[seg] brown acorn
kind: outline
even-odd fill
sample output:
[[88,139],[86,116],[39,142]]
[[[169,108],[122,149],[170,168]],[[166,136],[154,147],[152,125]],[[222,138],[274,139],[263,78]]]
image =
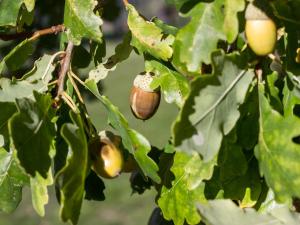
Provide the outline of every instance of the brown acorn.
[[153,79],[153,74],[149,73],[142,73],[138,75],[137,75],[134,81],[133,88],[132,86],[130,97],[130,106],[132,111],[136,118],[144,120],[146,120],[152,117],[155,113],[156,112],[160,102],[160,91],[159,89],[155,90],[151,89],[150,85]]

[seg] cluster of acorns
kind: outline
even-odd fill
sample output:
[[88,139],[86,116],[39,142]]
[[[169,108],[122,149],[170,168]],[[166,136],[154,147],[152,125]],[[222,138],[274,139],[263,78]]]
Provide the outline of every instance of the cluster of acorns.
[[[121,148],[121,138],[113,133],[107,131],[103,131],[98,135],[100,136],[91,141],[89,147],[91,155],[92,161],[92,169],[100,176],[106,178],[114,178],[118,176],[121,172],[132,172],[139,169],[133,155],[129,154],[124,158],[124,152]],[[130,96],[130,103],[131,109],[136,118],[143,120],[146,120],[152,117],[155,113],[159,105],[160,101],[160,89],[155,90],[151,89],[150,85],[153,79],[153,74],[144,72],[136,76],[134,80],[133,85]]]
[[[124,153],[120,148],[121,142],[121,138],[109,132],[105,131],[105,132],[100,133],[98,137],[90,143],[91,154],[93,163],[91,168],[99,175],[106,178],[113,178],[118,176],[122,172],[132,172],[138,168],[133,156],[129,154],[124,161]],[[248,44],[255,54],[262,56],[272,53],[276,44],[277,34],[276,26],[274,22],[264,11],[257,7],[253,3],[249,3],[247,7],[245,15],[246,19],[245,33],[248,43]],[[137,75],[134,80],[130,95],[130,107],[135,117],[142,120],[146,120],[152,117],[157,110],[160,103],[161,94],[159,89],[154,90],[150,87],[154,74],[146,72],[144,72]]]

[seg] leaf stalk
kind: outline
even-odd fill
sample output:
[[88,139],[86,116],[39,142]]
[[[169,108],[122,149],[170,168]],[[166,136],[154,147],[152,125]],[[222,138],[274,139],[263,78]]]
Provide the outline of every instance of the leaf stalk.
[[61,24],[54,26],[45,29],[34,31],[36,32],[22,32],[14,34],[0,34],[0,39],[4,41],[8,41],[12,40],[25,38],[29,38],[30,41],[33,41],[39,38],[39,37],[51,34],[56,34],[64,31],[65,30],[65,26]]

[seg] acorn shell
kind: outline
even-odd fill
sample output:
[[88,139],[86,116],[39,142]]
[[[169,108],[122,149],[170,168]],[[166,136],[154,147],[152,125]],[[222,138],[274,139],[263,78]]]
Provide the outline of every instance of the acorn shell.
[[245,13],[245,16],[246,20],[269,20],[270,18],[265,11],[267,11],[267,9],[260,4],[260,7],[264,8],[262,9],[256,6],[252,3],[249,3],[247,6]]
[[130,106],[132,111],[136,118],[144,120],[146,120],[150,118],[154,115],[157,110],[160,103],[160,91],[158,90],[151,92],[146,91],[138,87],[133,86],[131,90],[130,99]]

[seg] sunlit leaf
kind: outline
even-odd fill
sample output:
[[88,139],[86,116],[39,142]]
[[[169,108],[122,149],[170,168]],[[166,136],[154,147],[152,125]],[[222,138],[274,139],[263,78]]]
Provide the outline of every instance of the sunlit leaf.
[[280,225],[299,224],[300,220],[300,214],[291,211],[286,207],[277,208],[272,210],[267,213],[257,213],[253,208],[246,209],[242,209],[237,206],[230,200],[215,200],[213,201],[209,201],[208,204],[198,204],[198,208],[203,219],[207,224],[214,225],[229,225],[227,224],[236,225],[246,225],[269,224]]
[[277,200],[285,201],[292,197],[300,197],[300,189],[299,191],[300,180],[296,178],[300,177],[300,162],[297,160],[300,156],[300,149],[299,145],[293,142],[293,138],[299,136],[300,132],[300,119],[293,115],[292,107],[295,103],[295,98],[292,92],[286,90],[285,97],[286,99],[290,95],[289,101],[285,106],[286,110],[283,116],[271,108],[264,94],[264,86],[259,83],[259,105],[260,117],[259,121],[260,125],[259,136],[259,141],[254,153],[258,159],[261,173],[264,175],[267,183],[273,190]]
[[206,199],[204,195],[204,184],[203,180],[208,179],[212,176],[212,172],[213,168],[215,162],[204,163],[201,159],[198,153],[194,152],[193,154],[189,155],[185,153],[177,152],[175,155],[174,163],[171,169],[176,179],[172,181],[172,187],[168,188],[163,185],[158,203],[163,213],[164,218],[168,220],[172,220],[175,225],[183,225],[185,220],[190,224],[198,224],[201,218],[197,211],[196,204],[198,202],[206,202]]
[[33,91],[42,93],[47,91],[49,87],[47,86],[52,78],[52,73],[55,69],[54,65],[50,62],[52,61],[52,56],[46,54],[40,59],[36,61],[34,67],[20,79],[12,79],[12,80],[5,78],[0,78],[0,102],[14,102],[18,98],[28,98],[33,99]]
[[116,68],[117,64],[127,59],[131,53],[132,49],[131,44],[130,46],[131,36],[129,32],[125,37],[124,36],[123,42],[118,45],[117,46],[115,50],[115,54],[108,58],[105,62],[98,64],[96,68],[90,71],[89,74],[88,80],[93,80],[97,83],[101,80],[106,78],[109,72],[114,71]]
[[244,10],[244,0],[229,1],[217,0],[210,2],[202,2],[197,4],[186,16],[191,17],[191,21],[179,31],[176,37],[174,45],[174,55],[180,60],[177,64],[180,62],[186,65],[189,72],[196,72],[200,71],[202,62],[209,64],[211,63],[211,53],[217,49],[217,44],[219,40],[228,40],[230,43],[234,41],[238,33],[238,29],[237,12]]
[[241,56],[237,54],[225,55],[221,52],[217,52],[213,54],[213,75],[202,76],[192,82],[191,92],[182,109],[180,115],[174,125],[173,134],[175,146],[178,150],[189,152],[198,151],[206,162],[213,159],[219,151],[223,136],[228,134],[232,130],[240,116],[239,107],[244,101],[247,92],[253,78],[253,71],[241,68],[245,66]]
[[41,175],[37,174],[36,175],[34,178],[30,177],[30,181],[32,198],[32,202],[33,206],[36,211],[40,216],[44,216],[45,214],[45,206],[48,202],[49,198],[48,193],[47,186],[52,185],[53,183],[52,173],[50,169],[45,180]]
[[98,42],[102,42],[102,33],[100,27],[103,23],[100,17],[94,14],[93,9],[94,11],[95,3],[93,0],[66,0],[65,4],[64,19],[64,23],[67,28],[69,28],[69,32],[70,36],[74,43],[79,44],[83,37],[90,38]]
[[140,53],[147,52],[156,57],[161,59],[166,60],[172,56],[173,51],[171,47],[174,40],[174,36],[170,35],[164,36],[162,29],[157,26],[152,22],[147,21],[142,17],[141,17],[133,6],[127,3],[127,8],[129,13],[128,16],[128,26],[132,33],[132,37],[131,44],[137,48]]
[[164,95],[166,102],[170,103],[175,102],[180,108],[183,104],[185,99],[189,93],[190,90],[189,83],[186,77],[175,71],[171,69],[159,62],[155,60],[148,60],[150,61],[146,61],[146,71],[151,72],[153,72],[155,75],[154,79],[151,84],[151,88],[155,89],[160,87],[161,90]]

